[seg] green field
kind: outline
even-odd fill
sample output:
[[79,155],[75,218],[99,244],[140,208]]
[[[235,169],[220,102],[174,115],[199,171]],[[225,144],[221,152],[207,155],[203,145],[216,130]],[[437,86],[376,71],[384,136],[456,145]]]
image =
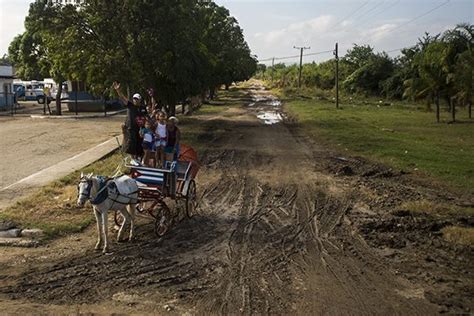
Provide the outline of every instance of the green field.
[[439,180],[454,190],[474,194],[474,120],[469,120],[466,109],[459,109],[457,116],[458,122],[454,124],[447,124],[451,114],[443,112],[442,117],[446,122],[436,124],[435,113],[421,110],[417,106],[407,105],[400,105],[382,106],[358,104],[342,104],[340,109],[336,109],[334,103],[326,101],[310,100],[296,100],[291,98],[285,102],[285,110],[291,115],[296,117],[304,130],[311,136],[317,139],[334,144],[339,150],[344,150],[412,172],[419,172]]

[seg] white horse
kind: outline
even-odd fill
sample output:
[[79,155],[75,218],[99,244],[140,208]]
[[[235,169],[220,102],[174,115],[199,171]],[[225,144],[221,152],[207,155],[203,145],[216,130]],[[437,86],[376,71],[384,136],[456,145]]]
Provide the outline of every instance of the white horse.
[[117,241],[121,242],[124,228],[130,224],[129,242],[133,239],[136,204],[138,203],[138,187],[135,180],[127,176],[122,176],[118,178],[109,179],[91,174],[85,175],[81,173],[80,182],[78,186],[78,196],[77,205],[82,208],[88,199],[91,203],[97,221],[98,239],[94,250],[99,250],[103,240],[103,253],[109,252],[108,241],[108,210],[120,212],[124,219],[118,233]]

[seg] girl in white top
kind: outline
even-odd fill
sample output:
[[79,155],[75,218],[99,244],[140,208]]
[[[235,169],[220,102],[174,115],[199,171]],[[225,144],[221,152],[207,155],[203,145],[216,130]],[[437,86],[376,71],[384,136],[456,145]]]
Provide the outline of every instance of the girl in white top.
[[156,168],[164,167],[165,160],[165,156],[164,149],[166,147],[167,131],[167,127],[166,116],[164,112],[159,112],[156,114],[157,126],[155,132],[156,140],[155,144],[156,148],[155,154]]

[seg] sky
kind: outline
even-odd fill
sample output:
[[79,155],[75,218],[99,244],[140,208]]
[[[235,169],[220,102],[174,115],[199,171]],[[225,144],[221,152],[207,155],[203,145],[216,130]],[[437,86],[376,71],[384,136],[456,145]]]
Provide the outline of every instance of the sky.
[[[267,59],[299,55],[299,51],[293,46],[311,47],[304,54],[315,54],[304,57],[305,62],[326,60],[331,58],[335,43],[339,42],[340,56],[355,43],[362,45],[369,44],[377,51],[386,51],[393,56],[398,54],[400,48],[411,46],[426,32],[437,34],[462,22],[474,23],[474,0],[469,0],[215,0],[218,4],[227,7],[232,15],[237,18],[253,54],[266,63],[272,63]],[[23,23],[31,0],[0,0],[0,55],[5,54],[11,41],[15,35],[24,31]],[[277,59],[277,62],[298,62],[298,57],[285,59]]]

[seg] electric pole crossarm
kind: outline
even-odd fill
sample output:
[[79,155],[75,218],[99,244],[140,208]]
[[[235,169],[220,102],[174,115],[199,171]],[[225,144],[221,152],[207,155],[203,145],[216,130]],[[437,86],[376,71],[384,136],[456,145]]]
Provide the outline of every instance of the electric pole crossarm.
[[303,51],[306,50],[310,49],[310,47],[300,47],[294,46],[294,49],[299,49],[300,51],[300,60],[299,71],[298,84],[298,88],[302,87],[301,86],[302,67],[302,63]]

